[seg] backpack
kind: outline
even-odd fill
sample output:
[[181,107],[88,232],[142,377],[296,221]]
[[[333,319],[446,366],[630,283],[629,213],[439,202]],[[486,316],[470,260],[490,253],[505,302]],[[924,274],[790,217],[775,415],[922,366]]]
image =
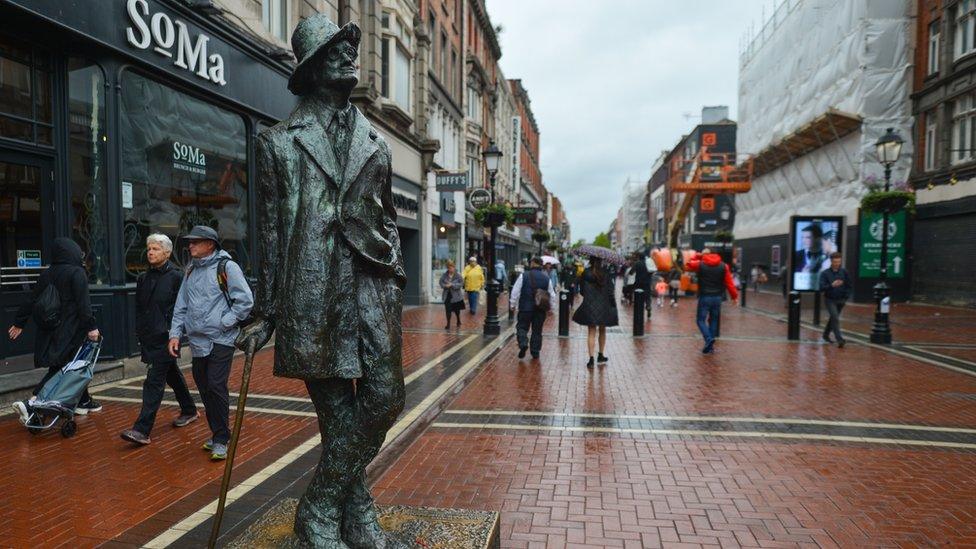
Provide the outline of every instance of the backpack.
[[62,317],[61,312],[62,302],[60,294],[52,277],[52,279],[42,291],[33,305],[32,316],[38,328],[48,331],[56,329],[60,325]]
[[548,283],[551,282],[547,280],[547,289],[535,288],[532,282],[534,277],[531,275],[531,271],[527,271],[530,289],[533,291],[533,296],[535,307],[542,310],[549,311],[551,307],[550,296],[548,290]]

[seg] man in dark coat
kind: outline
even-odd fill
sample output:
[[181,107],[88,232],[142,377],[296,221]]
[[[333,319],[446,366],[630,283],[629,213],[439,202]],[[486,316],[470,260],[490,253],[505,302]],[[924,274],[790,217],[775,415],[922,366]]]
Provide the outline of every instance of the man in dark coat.
[[[558,306],[555,288],[550,278],[543,270],[542,261],[538,258],[532,258],[530,262],[530,269],[526,271],[519,277],[511,288],[510,299],[510,309],[517,311],[517,339],[519,350],[518,359],[524,358],[527,350],[531,349],[532,359],[538,359],[541,351],[543,334],[542,330],[547,315]],[[536,290],[545,290],[549,295],[549,308],[541,308],[536,305],[535,300]],[[528,335],[531,328],[531,341]]]
[[377,517],[365,479],[365,468],[374,458],[404,405],[404,385],[401,362],[402,291],[405,277],[392,197],[390,148],[348,98],[358,81],[356,59],[361,30],[352,22],[341,29],[321,13],[305,19],[297,26],[291,43],[299,61],[288,88],[301,99],[289,118],[262,133],[257,141],[258,238],[262,261],[253,321],[237,340],[242,349],[252,341],[260,347],[276,332],[274,375],[304,379],[318,416],[324,454],[296,512],[295,532],[300,540],[317,547],[385,547],[387,542]]
[[182,427],[199,418],[196,407],[176,359],[169,354],[167,347],[168,335],[172,319],[175,302],[182,282],[182,272],[169,261],[173,247],[172,241],[165,235],[153,234],[146,238],[149,268],[137,278],[136,293],[136,330],[143,362],[149,365],[143,386],[142,407],[134,426],[120,433],[121,438],[136,444],[145,445],[150,443],[149,436],[167,384],[171,387],[182,412],[173,422],[174,427]]
[[[92,312],[88,287],[87,274],[83,266],[84,254],[78,244],[68,238],[56,238],[53,243],[51,266],[41,274],[33,290],[32,299],[21,307],[15,317],[15,321],[7,332],[11,340],[20,336],[33,312],[34,305],[47,286],[53,283],[58,292],[61,305],[60,324],[50,331],[39,326],[35,335],[34,352],[35,367],[49,369],[33,391],[35,397],[49,379],[71,360],[86,337],[96,341],[100,336]],[[78,415],[101,410],[101,405],[92,398],[86,388],[75,411]],[[29,403],[18,402],[13,405],[23,420]]]

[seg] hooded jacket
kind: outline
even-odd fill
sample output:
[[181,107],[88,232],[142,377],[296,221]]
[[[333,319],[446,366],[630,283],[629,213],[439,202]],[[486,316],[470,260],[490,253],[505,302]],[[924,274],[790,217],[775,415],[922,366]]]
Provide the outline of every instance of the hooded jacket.
[[[698,254],[688,262],[687,269],[694,272],[699,273],[699,291],[700,295],[707,295],[703,289],[707,282],[701,278],[704,276],[710,276],[710,272],[718,271],[721,278],[720,282],[709,280],[708,283],[712,283],[719,287],[724,286],[724,290],[727,291],[732,300],[738,300],[738,292],[733,278],[729,266],[722,261],[721,256],[714,253]],[[724,269],[715,269],[720,267],[724,267]]]
[[34,356],[36,367],[61,367],[72,358],[88,332],[96,328],[95,320],[92,313],[86,272],[83,266],[83,253],[79,245],[69,238],[58,238],[53,241],[51,266],[41,274],[33,290],[32,298],[20,308],[15,318],[14,325],[23,328],[31,317],[34,304],[44,289],[50,284],[54,284],[60,294],[61,308],[61,321],[57,328],[50,330],[39,329],[35,337]]
[[248,317],[253,305],[253,296],[241,269],[233,260],[226,263],[227,285],[232,306],[229,306],[217,282],[217,271],[220,258],[231,258],[225,250],[218,250],[206,258],[193,259],[177,295],[169,333],[170,338],[188,337],[192,357],[207,357],[211,352],[214,343],[232,347],[240,329],[238,324]]

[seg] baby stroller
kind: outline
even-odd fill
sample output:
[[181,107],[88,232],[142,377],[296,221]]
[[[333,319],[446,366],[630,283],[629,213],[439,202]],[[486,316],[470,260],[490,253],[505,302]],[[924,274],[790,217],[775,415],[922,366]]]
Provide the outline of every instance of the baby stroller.
[[46,382],[34,401],[30,405],[29,415],[26,424],[28,431],[35,435],[52,428],[61,421],[60,431],[63,437],[68,438],[75,434],[77,427],[74,417],[74,410],[93,377],[94,366],[99,356],[101,344],[101,338],[97,341],[86,340],[81,346],[72,360]]

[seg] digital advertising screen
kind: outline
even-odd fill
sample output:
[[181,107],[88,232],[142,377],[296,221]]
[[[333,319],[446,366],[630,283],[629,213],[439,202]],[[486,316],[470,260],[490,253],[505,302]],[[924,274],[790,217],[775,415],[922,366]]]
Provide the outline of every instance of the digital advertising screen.
[[834,252],[843,250],[843,217],[813,217],[793,216],[791,222],[789,270],[791,274],[791,289],[803,292],[818,292],[818,282],[820,273],[830,267],[829,256]]

